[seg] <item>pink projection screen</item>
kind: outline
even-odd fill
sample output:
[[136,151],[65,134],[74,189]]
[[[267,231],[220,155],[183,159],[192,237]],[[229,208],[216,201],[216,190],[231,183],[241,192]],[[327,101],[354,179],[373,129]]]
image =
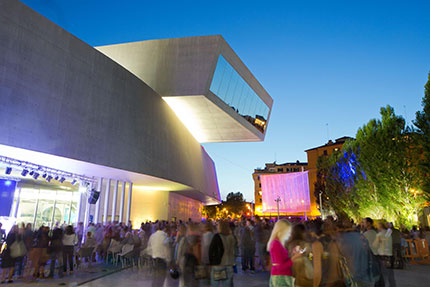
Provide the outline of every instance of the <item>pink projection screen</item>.
[[308,171],[301,172],[280,174],[269,174],[260,176],[262,193],[263,207],[262,209],[263,213],[277,213],[277,204],[276,199],[280,197],[279,208],[280,213],[291,213],[310,212],[311,210],[308,177]]

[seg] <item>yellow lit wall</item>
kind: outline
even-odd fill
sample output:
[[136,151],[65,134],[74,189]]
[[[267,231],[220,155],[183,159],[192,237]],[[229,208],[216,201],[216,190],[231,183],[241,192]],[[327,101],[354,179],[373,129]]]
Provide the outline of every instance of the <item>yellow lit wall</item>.
[[171,192],[169,198],[169,221],[174,217],[178,220],[182,220],[186,221],[190,218],[194,221],[200,221],[202,212],[202,203],[196,200]]
[[131,220],[134,227],[137,228],[143,222],[148,220],[152,221],[159,220],[167,220],[168,213],[169,191],[147,190],[143,188],[133,186],[132,196],[131,213]]
[[202,203],[196,200],[171,192],[163,190],[150,190],[137,186],[133,186],[131,210],[131,220],[134,227],[138,228],[142,222],[160,220],[170,220],[174,217],[178,220],[186,221],[190,218],[194,221],[199,221],[201,218]]

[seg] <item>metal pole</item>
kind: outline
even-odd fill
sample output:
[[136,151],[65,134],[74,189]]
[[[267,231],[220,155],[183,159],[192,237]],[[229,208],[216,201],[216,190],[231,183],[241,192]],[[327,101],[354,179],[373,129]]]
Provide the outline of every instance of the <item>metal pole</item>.
[[117,201],[118,189],[118,185],[119,181],[117,180],[115,180],[114,192],[113,196],[112,211],[112,217],[111,221],[114,222],[116,217],[116,209]]
[[40,188],[38,194],[38,195],[35,208],[34,215],[33,225],[33,229],[36,230],[36,227],[35,227],[37,215],[39,202],[40,194]]
[[107,224],[108,220],[109,200],[110,195],[110,191],[111,179],[108,179],[106,184],[105,197],[104,209],[103,220],[104,224]]
[[[90,191],[91,191],[93,187],[93,185],[91,182],[88,188],[87,186],[87,189],[85,193],[85,201],[84,199],[85,207],[84,224],[84,236],[85,238],[86,234],[85,232],[88,227],[89,220],[90,216],[90,209],[91,207],[88,201],[90,194],[89,190]],[[81,241],[80,243],[82,243]]]
[[69,210],[68,223],[69,226],[71,223],[71,216],[72,212],[73,204],[74,191],[72,191]]
[[254,214],[254,206],[255,206],[253,202],[253,199],[251,202],[251,215],[253,218]]
[[130,221],[131,209],[132,192],[132,187],[133,183],[131,182],[129,182],[129,187],[128,198],[127,209],[126,224],[128,224],[129,219]]
[[324,220],[323,206],[322,199],[322,191],[320,191],[319,196],[320,211],[322,220]]
[[280,218],[279,207],[279,203],[281,200],[279,196],[278,197],[275,201],[277,202],[277,212],[278,222]]
[[58,189],[55,194],[55,198],[54,203],[52,217],[51,224],[50,228],[52,229],[53,225],[54,227],[55,213],[57,199]]
[[18,190],[18,194],[15,207],[14,218],[17,220],[18,211],[19,207],[20,200],[21,190],[21,186],[19,186]]
[[[100,197],[97,201],[96,203],[95,210],[94,222],[95,224],[99,223],[100,211],[101,207],[100,203],[101,199]],[[103,179],[104,178],[100,177],[98,182],[98,186],[97,191],[100,192],[99,198],[101,195],[102,189],[102,187]]]
[[120,201],[120,205],[119,218],[119,222],[123,222],[124,205],[125,197],[125,190],[126,182],[124,181],[123,180],[122,185]]

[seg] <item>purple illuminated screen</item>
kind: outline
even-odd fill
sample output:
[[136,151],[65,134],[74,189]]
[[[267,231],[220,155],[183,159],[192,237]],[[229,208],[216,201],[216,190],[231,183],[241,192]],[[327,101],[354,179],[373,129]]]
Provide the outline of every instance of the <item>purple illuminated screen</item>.
[[262,192],[263,207],[262,209],[263,213],[277,213],[277,204],[276,199],[280,197],[279,208],[280,213],[292,213],[307,212],[311,211],[308,176],[308,171],[303,172],[267,175],[262,175],[260,176]]

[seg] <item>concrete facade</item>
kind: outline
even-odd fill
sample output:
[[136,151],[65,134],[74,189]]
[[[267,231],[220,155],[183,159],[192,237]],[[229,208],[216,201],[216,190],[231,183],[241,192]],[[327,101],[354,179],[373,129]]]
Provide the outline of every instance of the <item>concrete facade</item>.
[[89,177],[109,177],[115,180],[133,183],[133,189],[143,185],[146,189],[156,189],[161,186],[151,186],[156,179],[167,186],[159,190],[178,194],[205,204],[219,202],[219,193],[214,163],[198,142],[193,137],[160,95],[133,74],[101,53],[18,1],[12,0],[0,0],[0,7],[0,136],[0,152],[5,156],[12,156],[21,160],[37,160],[43,164],[54,163],[53,158],[64,165],[56,168],[73,169],[79,166]]
[[[218,59],[222,55],[226,60],[267,106],[270,111],[274,101],[220,34],[213,36],[206,36],[143,41],[97,47],[98,50],[105,54],[140,78],[164,98],[174,110],[179,104],[180,108],[179,118],[185,122],[186,126],[193,125],[190,130],[199,142],[224,142],[247,141],[264,141],[265,132],[259,130],[222,100],[210,90]],[[270,115],[266,118],[268,123]]]

